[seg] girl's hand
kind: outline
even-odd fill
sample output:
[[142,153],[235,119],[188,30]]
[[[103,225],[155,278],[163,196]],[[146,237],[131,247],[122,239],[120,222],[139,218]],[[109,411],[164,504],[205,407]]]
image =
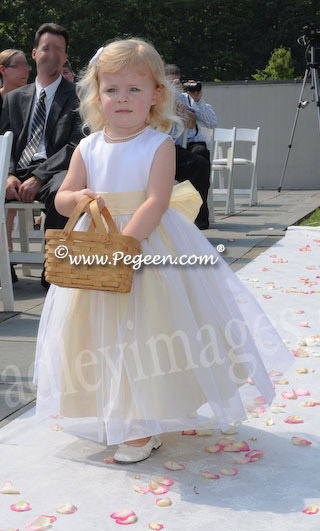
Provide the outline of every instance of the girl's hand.
[[[101,211],[105,205],[105,203],[101,196],[90,189],[86,188],[79,191],[74,192],[74,195],[77,203],[81,201],[84,197],[89,197],[93,199],[97,200],[99,211]],[[91,213],[90,210],[89,203],[85,209],[85,213],[86,211],[89,215]]]

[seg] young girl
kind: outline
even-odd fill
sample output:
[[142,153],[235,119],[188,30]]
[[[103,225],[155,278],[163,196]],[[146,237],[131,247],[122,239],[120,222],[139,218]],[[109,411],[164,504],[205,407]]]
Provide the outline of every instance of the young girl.
[[[56,197],[56,208],[62,215],[69,216],[79,201],[86,196],[97,199],[100,211],[106,203],[120,232],[140,240],[143,255],[181,257],[213,256],[216,265],[146,265],[135,271],[131,293],[123,293],[63,288],[52,285],[46,298],[39,329],[34,383],[38,383],[37,414],[39,419],[60,412],[63,416],[79,419],[72,429],[74,433],[108,444],[119,444],[114,457],[118,462],[136,462],[147,458],[161,443],[159,436],[162,432],[219,427],[226,430],[230,423],[247,418],[240,392],[247,398],[261,394],[270,405],[275,394],[267,370],[286,369],[292,358],[256,301],[193,223],[201,203],[193,187],[183,183],[173,189],[175,170],[175,150],[171,139],[166,133],[176,118],[171,114],[172,104],[170,88],[165,79],[163,62],[154,48],[142,40],[129,39],[112,42],[96,54],[80,82],[80,107],[85,124],[93,132],[80,142],[72,157],[68,174]],[[92,217],[86,213],[77,223],[76,230],[87,231]],[[180,212],[189,213],[190,219]]]

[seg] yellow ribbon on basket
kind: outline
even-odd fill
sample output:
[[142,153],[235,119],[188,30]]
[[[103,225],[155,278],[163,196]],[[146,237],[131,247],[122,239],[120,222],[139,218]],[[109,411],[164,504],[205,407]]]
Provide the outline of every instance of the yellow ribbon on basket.
[[[187,180],[178,184],[174,185],[171,196],[169,206],[183,214],[192,221],[194,221],[202,204],[201,196],[191,183],[191,182]],[[146,199],[146,190],[140,191],[112,193],[97,192],[104,200],[106,205],[112,216],[133,214]]]

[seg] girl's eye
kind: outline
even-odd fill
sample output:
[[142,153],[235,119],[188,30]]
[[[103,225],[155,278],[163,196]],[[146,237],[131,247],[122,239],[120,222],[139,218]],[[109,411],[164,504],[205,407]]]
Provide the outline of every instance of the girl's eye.
[[108,93],[112,93],[116,92],[116,89],[114,88],[109,88],[105,91]]
[[138,92],[141,90],[136,87],[131,87],[130,91],[131,90],[133,92]]

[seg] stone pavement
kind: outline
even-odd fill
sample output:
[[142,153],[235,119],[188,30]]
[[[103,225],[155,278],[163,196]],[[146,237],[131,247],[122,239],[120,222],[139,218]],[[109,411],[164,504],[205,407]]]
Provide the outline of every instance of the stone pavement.
[[[41,286],[39,281],[41,270],[36,268],[32,270],[33,277],[22,277],[21,266],[15,266],[20,281],[14,285],[15,311],[20,313],[2,312],[2,304],[0,300],[0,428],[35,405],[36,388],[32,383],[36,334],[46,292]],[[250,208],[242,202],[236,202],[236,214],[231,216],[224,216],[222,207],[216,207],[214,225],[204,233],[214,246],[222,244],[226,247],[222,257],[229,263],[233,270],[237,271],[284,236],[286,227],[295,224],[312,212],[320,205],[320,191],[310,190],[308,191],[282,191],[280,195],[277,191],[259,191],[259,205]]]

